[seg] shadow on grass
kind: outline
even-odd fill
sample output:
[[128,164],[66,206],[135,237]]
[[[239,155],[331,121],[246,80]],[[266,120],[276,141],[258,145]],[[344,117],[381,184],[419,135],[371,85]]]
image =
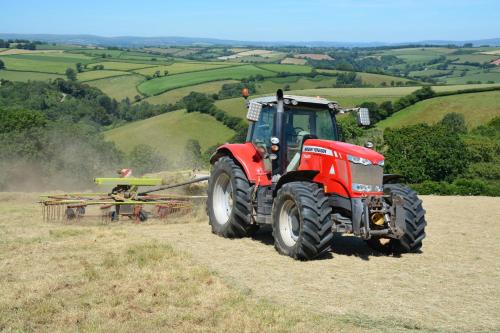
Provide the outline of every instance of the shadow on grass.
[[[331,259],[336,255],[351,256],[359,258],[362,260],[368,260],[372,257],[388,256],[397,258],[401,256],[396,253],[389,253],[379,252],[370,248],[365,242],[365,241],[358,237],[348,236],[343,236],[338,234],[334,234],[331,251],[316,259],[317,260]],[[269,226],[262,226],[255,234],[252,238],[256,241],[260,242],[265,245],[272,246],[274,245],[274,240],[272,234],[272,228]]]

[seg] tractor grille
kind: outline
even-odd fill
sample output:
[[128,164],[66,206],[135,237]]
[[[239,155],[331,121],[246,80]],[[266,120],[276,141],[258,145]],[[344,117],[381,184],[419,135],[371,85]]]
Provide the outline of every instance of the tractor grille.
[[350,162],[351,174],[353,183],[369,185],[376,185],[381,186],[383,181],[383,168],[378,165],[368,165],[358,164]]

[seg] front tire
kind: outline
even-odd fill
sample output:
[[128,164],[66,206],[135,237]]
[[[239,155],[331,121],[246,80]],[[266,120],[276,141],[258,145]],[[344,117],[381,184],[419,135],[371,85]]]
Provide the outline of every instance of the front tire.
[[284,185],[278,192],[273,207],[273,232],[275,248],[280,253],[301,260],[310,260],[318,257],[330,250],[333,235],[332,231],[331,208],[329,204],[328,199],[324,194],[323,189],[316,184],[307,182],[292,182]]
[[211,172],[208,189],[207,212],[209,216],[209,223],[212,228],[212,232],[223,237],[230,238],[237,238],[250,236],[256,231],[257,226],[252,223],[252,212],[251,187],[245,174],[239,166],[229,156],[223,156],[214,163]]
[[[402,238],[398,239],[379,238],[372,238],[367,240],[367,244],[374,250],[385,253],[405,253],[418,252],[422,246],[422,242],[426,235],[425,230],[426,223],[425,216],[425,210],[423,209],[422,202],[418,197],[416,192],[404,185],[400,184],[386,184],[383,191],[387,194],[395,194],[401,196],[404,200],[405,219],[406,225],[406,231]],[[388,204],[393,204],[389,200]]]

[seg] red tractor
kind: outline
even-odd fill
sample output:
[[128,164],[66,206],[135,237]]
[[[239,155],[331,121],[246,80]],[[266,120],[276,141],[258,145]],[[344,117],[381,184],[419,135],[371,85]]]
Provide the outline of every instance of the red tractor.
[[[373,248],[379,251],[396,253],[419,251],[425,236],[425,211],[416,193],[405,185],[393,183],[399,176],[383,174],[384,157],[372,149],[340,142],[335,115],[346,111],[339,108],[338,104],[321,98],[285,95],[279,89],[277,95],[253,99],[247,103],[248,110],[247,118],[250,122],[246,143],[240,144],[226,144],[218,148],[211,160],[212,165],[208,191],[207,211],[213,232],[223,237],[232,238],[250,236],[262,225],[272,225],[275,248],[280,253],[301,260],[314,259],[330,250],[334,233],[348,233],[361,237]],[[358,123],[364,126],[370,123],[368,109],[350,109],[357,113]]]

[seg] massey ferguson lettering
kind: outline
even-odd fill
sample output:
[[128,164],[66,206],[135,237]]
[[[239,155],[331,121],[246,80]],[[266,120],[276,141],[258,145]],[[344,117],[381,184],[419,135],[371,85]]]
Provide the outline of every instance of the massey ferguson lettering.
[[333,156],[332,150],[321,147],[313,146],[304,146],[303,148],[303,152],[306,153],[314,153],[326,155]]

